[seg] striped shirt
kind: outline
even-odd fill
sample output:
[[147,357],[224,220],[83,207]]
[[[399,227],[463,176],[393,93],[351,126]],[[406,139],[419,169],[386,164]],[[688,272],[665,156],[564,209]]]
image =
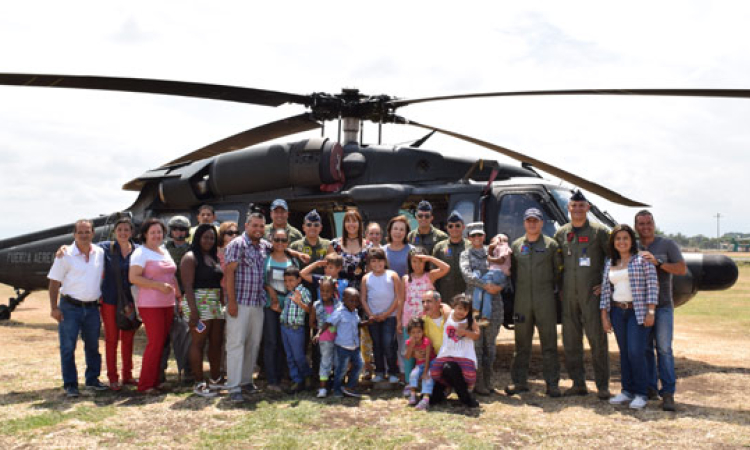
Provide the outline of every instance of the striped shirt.
[[[632,255],[628,264],[628,276],[633,300],[633,304],[637,322],[642,325],[649,305],[656,305],[658,302],[658,281],[656,269],[652,264],[646,261],[639,255]],[[612,293],[613,289],[609,278],[609,274],[611,266],[611,260],[608,258],[605,262],[601,288],[600,309],[609,311],[612,298]]]
[[245,232],[242,235],[232,240],[227,246],[225,252],[225,263],[229,264],[234,262],[238,263],[235,273],[235,290],[237,303],[246,306],[257,306],[262,307],[266,302],[264,286],[264,263],[266,258],[271,251],[273,245],[262,238],[258,244],[253,244]]
[[293,326],[304,325],[306,312],[296,303],[292,299],[296,292],[300,292],[302,304],[310,305],[311,301],[311,293],[300,283],[296,288],[288,293],[284,302],[284,306],[280,318],[280,323],[283,325]]

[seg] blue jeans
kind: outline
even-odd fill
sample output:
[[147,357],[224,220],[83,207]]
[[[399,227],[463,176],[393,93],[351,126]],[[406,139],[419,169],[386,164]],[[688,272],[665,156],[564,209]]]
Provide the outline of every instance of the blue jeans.
[[[420,378],[422,377],[425,370],[425,364],[423,363],[416,366],[411,372],[409,378],[409,386],[415,389],[418,387]],[[434,380],[430,377],[427,379],[422,379],[422,388],[421,393],[424,394],[431,395],[433,390],[434,384]]]
[[352,366],[349,378],[347,382],[346,387],[350,389],[356,387],[361,369],[363,365],[360,353],[360,348],[358,347],[352,350],[346,349],[337,345],[335,346],[336,358],[336,363],[334,383],[334,393],[341,393],[342,383],[344,377],[347,371],[350,361]]
[[75,306],[61,299],[59,303],[59,308],[64,318],[58,325],[58,329],[60,349],[62,374],[65,387],[78,387],[78,375],[75,360],[75,351],[79,333],[83,339],[86,363],[85,380],[87,386],[97,382],[101,371],[101,356],[98,349],[101,323],[99,308],[95,307],[83,307]]
[[269,308],[263,308],[264,315],[263,324],[263,360],[266,377],[268,384],[273,385],[278,385],[283,374],[284,348],[281,336],[280,313],[276,312]]
[[[676,381],[675,369],[672,348],[674,317],[674,309],[671,307],[656,308],[655,323],[651,330],[646,349],[646,358],[647,370],[650,375],[649,380],[649,387],[658,390],[658,380],[661,379],[661,390],[659,390],[660,395],[667,393],[674,394]],[[657,360],[654,354],[654,343],[656,347],[656,355],[658,358],[658,377],[657,374]]]
[[646,396],[648,384],[650,378],[646,366],[645,350],[651,329],[637,323],[634,309],[625,310],[613,306],[610,317],[620,352],[622,391],[632,395]]
[[334,341],[320,341],[319,344],[320,358],[319,375],[320,381],[327,381],[331,374],[332,369],[334,365],[335,349]]
[[[405,358],[405,350],[404,352],[404,361],[403,365],[404,369],[404,373],[407,379],[415,367],[416,363],[416,358]],[[408,333],[406,324],[404,324],[403,331],[403,337],[404,347],[406,347],[406,342],[410,337]]]
[[398,376],[399,372],[397,361],[397,350],[395,341],[396,325],[396,317],[389,317],[382,322],[373,322],[368,326],[373,344],[373,351],[376,369],[375,370],[377,374],[385,374],[387,364],[388,374]]
[[[490,319],[492,314],[492,294],[478,287],[475,287],[472,299],[473,309],[479,312],[481,317]],[[480,271],[475,270],[474,275],[480,278],[483,283],[491,283],[500,286],[504,286],[506,279],[506,277],[502,270],[489,270],[482,276]]]
[[311,369],[308,364],[305,353],[305,329],[303,325],[295,329],[282,324],[281,327],[281,333],[284,348],[292,382],[297,383],[302,383],[307,376],[311,375]]

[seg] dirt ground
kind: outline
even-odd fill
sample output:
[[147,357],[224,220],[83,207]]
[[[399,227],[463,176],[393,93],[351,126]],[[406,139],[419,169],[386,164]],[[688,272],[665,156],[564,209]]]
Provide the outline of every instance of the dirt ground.
[[[555,399],[544,398],[538,347],[531,361],[532,392],[515,398],[497,394],[481,399],[481,410],[466,410],[451,403],[422,414],[404,406],[406,402],[395,393],[374,393],[360,401],[316,400],[312,394],[275,397],[264,393],[240,408],[229,403],[224,397],[205,399],[192,395],[189,387],[177,385],[175,364],[171,363],[169,376],[174,388],[169,395],[146,398],[132,391],[93,393],[82,392],[80,399],[68,400],[62,394],[56,323],[49,317],[47,292],[38,292],[29,297],[0,328],[2,364],[0,368],[0,448],[51,447],[55,448],[111,446],[116,447],[331,447],[486,448],[528,446],[549,448],[595,446],[626,447],[738,448],[750,446],[750,328],[738,327],[733,318],[717,320],[683,313],[676,316],[675,353],[678,379],[678,413],[664,413],[653,400],[644,411],[632,411],[597,400],[595,396]],[[513,348],[512,331],[500,331],[494,386],[501,388],[510,382],[508,373]],[[612,393],[619,392],[619,356],[614,339],[610,338],[610,355],[612,362]],[[743,271],[745,278],[734,288],[737,295],[750,303],[750,277]],[[144,333],[139,330],[135,352],[135,365],[138,370],[145,342]],[[84,366],[83,345],[78,346],[77,359],[81,380]],[[0,299],[6,304],[12,289],[0,284]],[[563,369],[562,389],[570,386]]]

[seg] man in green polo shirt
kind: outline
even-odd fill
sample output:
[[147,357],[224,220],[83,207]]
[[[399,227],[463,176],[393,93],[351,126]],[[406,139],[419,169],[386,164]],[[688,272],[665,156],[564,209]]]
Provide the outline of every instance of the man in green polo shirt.
[[470,242],[463,237],[464,225],[464,221],[460,213],[453,211],[450,215],[447,222],[447,227],[449,238],[441,241],[436,244],[431,255],[451,265],[450,270],[448,274],[436,282],[436,288],[440,292],[443,302],[450,304],[453,297],[466,291],[466,285],[460,270],[460,254],[465,250],[470,247]]
[[275,199],[271,205],[271,222],[265,226],[264,238],[269,241],[271,241],[274,230],[279,229],[285,229],[290,243],[302,239],[303,235],[298,229],[288,224],[289,209],[287,202],[283,199]]
[[601,291],[601,282],[609,235],[608,229],[601,224],[588,222],[587,214],[590,208],[590,204],[580,191],[575,191],[568,204],[571,222],[559,228],[554,237],[562,251],[563,265],[562,300],[563,306],[562,326],[566,369],[573,382],[573,386],[564,395],[586,395],[588,391],[585,382],[585,372],[583,360],[583,333],[587,337],[591,351],[598,397],[602,399],[610,399],[609,382],[610,374],[607,336],[602,326],[599,308],[599,298]]
[[432,213],[432,206],[429,202],[422,200],[417,207],[416,218],[419,226],[408,234],[408,241],[411,245],[424,247],[428,254],[432,254],[434,248],[437,243],[448,239],[448,235],[444,232],[435,228],[432,224],[434,217]]

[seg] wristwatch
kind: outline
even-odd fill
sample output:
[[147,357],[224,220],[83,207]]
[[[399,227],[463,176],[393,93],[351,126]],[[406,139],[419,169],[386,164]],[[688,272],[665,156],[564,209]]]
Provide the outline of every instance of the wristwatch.
[[656,267],[659,268],[663,265],[664,261],[661,259],[657,259],[657,262]]

